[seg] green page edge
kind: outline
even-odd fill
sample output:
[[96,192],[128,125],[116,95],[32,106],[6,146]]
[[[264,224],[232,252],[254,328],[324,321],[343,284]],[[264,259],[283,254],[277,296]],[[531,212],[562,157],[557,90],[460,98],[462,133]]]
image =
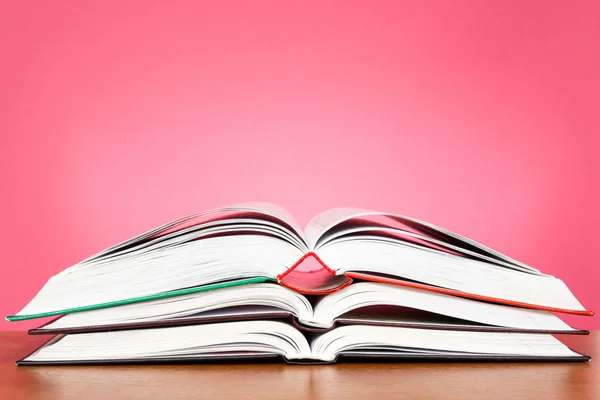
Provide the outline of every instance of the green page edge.
[[183,289],[149,295],[116,301],[109,302],[93,305],[78,307],[36,314],[7,316],[5,320],[12,321],[19,321],[60,315],[78,312],[100,309],[152,300],[171,297],[193,293],[236,286],[256,283],[271,282],[275,282],[275,278],[263,277],[250,278],[224,282],[213,284]]

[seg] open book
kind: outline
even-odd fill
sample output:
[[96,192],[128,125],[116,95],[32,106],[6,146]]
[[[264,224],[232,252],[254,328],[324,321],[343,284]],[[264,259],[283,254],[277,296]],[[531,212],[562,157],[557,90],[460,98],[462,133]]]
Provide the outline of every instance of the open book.
[[[287,212],[276,206],[266,203],[248,203],[208,211],[176,220],[109,248],[55,275],[21,311],[7,319],[16,320],[64,314],[206,291],[221,287],[272,281],[304,294],[323,295],[340,290],[356,280],[379,282],[479,300],[536,309],[590,315],[561,280],[546,274],[465,237],[428,223],[394,214],[347,208],[329,210],[317,215],[303,231]],[[300,320],[310,325],[326,326],[343,313],[317,305],[315,310],[294,310]],[[466,315],[451,316],[488,325],[477,313]],[[103,317],[87,323],[92,325],[104,323]],[[541,329],[564,329],[550,324]],[[494,325],[507,324],[499,319]]]
[[397,326],[453,330],[553,333],[588,333],[571,327],[549,311],[528,309],[471,300],[425,290],[380,283],[359,282],[332,293],[312,300],[288,288],[272,283],[258,283],[187,294],[175,297],[169,297],[114,307],[67,314],[37,329],[31,330],[30,334],[58,334],[145,328],[244,320],[282,319],[290,321],[298,328],[305,331],[320,332],[330,330],[339,325],[370,325]]
[[234,322],[161,328],[59,335],[32,354],[17,362],[20,365],[135,363],[231,360],[237,362],[246,358],[256,359],[261,358],[282,357],[289,362],[309,363],[314,362],[334,362],[340,357],[358,358],[379,361],[387,359],[402,360],[432,359],[489,361],[497,360],[536,361],[586,361],[590,358],[571,350],[551,335],[483,332],[448,331],[382,326],[342,326],[325,333],[308,338],[288,323],[274,321],[240,321]]

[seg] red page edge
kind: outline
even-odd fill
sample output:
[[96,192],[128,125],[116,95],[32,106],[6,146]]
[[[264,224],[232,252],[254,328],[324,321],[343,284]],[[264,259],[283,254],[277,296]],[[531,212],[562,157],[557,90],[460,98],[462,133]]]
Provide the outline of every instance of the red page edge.
[[358,279],[362,280],[389,284],[427,290],[439,293],[472,299],[525,308],[549,311],[554,312],[586,316],[594,316],[596,312],[584,310],[573,310],[550,307],[531,304],[485,296],[443,288],[416,283],[381,277],[353,272],[347,272],[345,275],[351,279]]

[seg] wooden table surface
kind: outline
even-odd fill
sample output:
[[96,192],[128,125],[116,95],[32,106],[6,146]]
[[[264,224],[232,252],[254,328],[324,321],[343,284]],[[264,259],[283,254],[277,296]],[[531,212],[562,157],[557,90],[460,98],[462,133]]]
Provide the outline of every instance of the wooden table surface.
[[28,336],[22,332],[0,332],[0,399],[85,399],[108,398],[116,399],[211,398],[236,399],[367,399],[371,398],[484,399],[600,399],[600,332],[594,332],[589,336],[562,336],[561,340],[574,349],[597,358],[587,363],[486,363],[461,364],[457,363],[347,364],[316,366],[289,366],[281,364],[125,366],[89,367],[16,367],[13,362],[45,341],[48,337]]

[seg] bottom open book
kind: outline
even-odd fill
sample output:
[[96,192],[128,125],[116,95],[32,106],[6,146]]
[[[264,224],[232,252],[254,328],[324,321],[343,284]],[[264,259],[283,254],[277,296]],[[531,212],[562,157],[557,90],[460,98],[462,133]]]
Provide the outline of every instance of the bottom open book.
[[143,363],[198,361],[210,362],[281,358],[290,363],[330,363],[342,359],[357,359],[377,361],[391,360],[488,361],[587,361],[591,358],[573,351],[549,334],[457,331],[384,326],[356,325],[342,326],[321,334],[304,333],[285,322],[260,320],[231,322],[158,328],[58,335],[28,356],[18,361],[17,365]]

